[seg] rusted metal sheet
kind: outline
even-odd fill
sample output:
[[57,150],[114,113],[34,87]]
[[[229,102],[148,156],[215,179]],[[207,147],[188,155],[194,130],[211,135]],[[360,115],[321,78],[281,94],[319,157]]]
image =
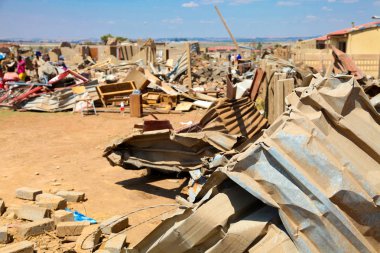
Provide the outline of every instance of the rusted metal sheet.
[[263,82],[264,78],[265,78],[266,72],[259,67],[258,69],[257,67],[256,73],[253,80],[253,84],[251,88],[250,95],[251,100],[254,101],[255,101],[259,92],[260,87],[262,82]]
[[351,74],[356,78],[356,80],[364,79],[364,75],[362,71],[358,68],[354,62],[348,55],[336,48],[337,47],[332,46],[333,54],[333,56],[335,60],[334,65],[335,69],[339,69],[341,72]]
[[59,74],[50,80],[49,80],[48,84],[53,84],[70,76],[74,77],[76,81],[76,85],[80,85],[88,82],[89,80],[81,75],[69,69],[65,71],[64,72]]
[[99,99],[98,94],[96,90],[96,85],[89,86],[85,86],[86,92],[82,94],[74,94],[71,88],[66,88],[60,89],[54,92],[40,94],[23,102],[20,106],[22,109],[30,111],[56,112],[63,111],[72,110],[74,107],[77,100],[90,97],[94,101]]
[[21,86],[17,87],[12,87],[7,91],[4,92],[0,98],[0,106],[17,108],[18,105],[32,96],[36,96],[36,94],[40,92],[44,88],[41,86]]
[[[193,206],[165,221],[141,242],[134,247],[137,252],[221,252],[225,249],[230,252],[377,252],[380,247],[380,183],[380,116],[371,105],[363,90],[353,77],[344,76],[339,79],[318,79],[306,88],[297,88],[287,99],[289,109],[268,128],[263,136],[243,152],[233,157],[226,166],[214,172],[197,197],[198,202]],[[231,186],[231,180],[240,188]],[[248,216],[242,217],[242,209]],[[258,230],[262,234],[257,237]]]

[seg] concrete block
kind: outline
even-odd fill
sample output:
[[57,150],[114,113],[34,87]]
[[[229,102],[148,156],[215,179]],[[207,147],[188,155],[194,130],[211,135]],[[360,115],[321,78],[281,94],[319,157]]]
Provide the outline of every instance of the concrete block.
[[36,196],[42,193],[42,190],[28,187],[21,187],[23,188],[18,188],[16,191],[16,197],[22,199],[30,200],[34,201],[36,198]]
[[74,221],[74,217],[73,213],[63,210],[56,210],[52,216],[53,221],[54,219],[55,224],[57,224],[61,222]]
[[5,203],[1,198],[0,201],[0,216],[4,213],[6,209],[5,204]]
[[91,253],[96,246],[100,242],[100,238],[102,234],[100,228],[99,230],[99,225],[90,225],[92,226],[85,227],[82,232],[82,233],[76,242],[75,251],[78,253]]
[[100,224],[100,227],[103,233],[106,234],[117,233],[123,230],[128,227],[128,217],[124,217],[120,215],[118,215],[104,221]]
[[22,237],[26,238],[30,236],[36,236],[45,233],[45,231],[50,231],[54,230],[55,227],[53,219],[46,218],[45,219],[23,224],[18,227],[18,232]]
[[57,236],[59,237],[72,236],[81,235],[82,232],[85,227],[90,226],[90,222],[84,221],[80,222],[62,222],[58,224],[57,225]]
[[34,243],[27,241],[20,241],[22,242],[15,243],[7,246],[0,249],[0,253],[33,253],[34,251]]
[[65,199],[66,201],[71,202],[80,202],[85,200],[85,193],[81,192],[71,191],[59,191],[55,194]]
[[7,219],[11,220],[13,219],[17,219],[18,216],[17,215],[20,208],[20,206],[16,205],[11,205],[6,208],[6,212],[2,215]]
[[5,244],[9,242],[9,239],[8,228],[5,226],[1,227],[0,228],[0,244]]
[[36,198],[37,203],[36,203],[38,206],[53,210],[63,209],[66,208],[67,204],[67,203],[65,199],[59,196],[53,194],[47,193],[41,193],[43,194],[39,194]]
[[111,253],[117,253],[126,252],[126,250],[124,247],[126,243],[126,233],[121,233],[123,234],[111,234],[108,240],[105,245],[104,249],[110,252]]
[[36,206],[30,205],[22,205],[17,212],[17,214],[18,218],[19,218],[32,221],[40,220],[44,218],[50,217],[50,213],[48,209]]

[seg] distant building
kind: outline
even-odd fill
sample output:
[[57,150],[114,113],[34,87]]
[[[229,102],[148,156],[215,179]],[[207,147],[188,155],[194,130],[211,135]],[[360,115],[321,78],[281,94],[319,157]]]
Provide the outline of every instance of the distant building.
[[207,48],[207,52],[237,52],[236,47],[232,46],[215,46],[213,47],[209,47]]
[[372,22],[365,24],[344,29],[327,34],[328,43],[349,54],[380,54],[380,21]]
[[297,42],[295,48],[303,50],[308,49],[326,49],[328,45],[332,45],[344,52],[351,54],[380,54],[380,21],[372,22],[365,24],[332,32],[326,35],[313,39],[301,41]]

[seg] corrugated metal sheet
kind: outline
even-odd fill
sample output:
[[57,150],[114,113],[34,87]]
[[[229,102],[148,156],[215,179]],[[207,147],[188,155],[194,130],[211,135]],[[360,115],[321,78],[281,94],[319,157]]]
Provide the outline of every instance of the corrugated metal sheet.
[[332,36],[336,36],[343,35],[356,31],[358,31],[380,26],[380,21],[373,21],[375,22],[371,22],[364,24],[353,27],[343,29],[330,33],[327,35],[328,37]]
[[199,124],[204,131],[219,131],[230,134],[243,136],[247,138],[251,138],[258,133],[265,127],[267,126],[267,120],[259,113],[254,104],[248,97],[244,97],[236,100],[221,99],[212,106],[209,109],[205,115],[201,120]]
[[238,136],[234,136],[217,132],[181,133],[176,133],[169,129],[165,130],[148,131],[141,134],[135,133],[123,139],[118,140],[106,148],[103,156],[107,158],[112,165],[116,165],[128,168],[131,168],[131,165],[138,168],[149,168],[166,171],[188,171],[202,168],[205,164],[207,159],[214,157],[218,153],[231,150],[236,143]]
[[[340,79],[318,80],[307,88],[298,88],[287,99],[289,109],[267,130],[263,136],[242,153],[233,157],[227,165],[214,173],[198,195],[199,203],[184,212],[165,221],[134,248],[139,252],[217,252],[212,250],[224,243],[219,252],[320,252],[378,252],[380,245],[380,116],[371,105],[363,90],[352,77],[341,77]],[[272,224],[277,228],[285,227],[282,236],[271,234],[268,225],[257,240],[254,228],[241,221],[258,224],[258,222]],[[280,220],[280,225],[276,220],[276,216],[261,216],[242,218],[242,207],[245,203],[245,213],[256,212],[267,206],[269,214],[274,207]],[[220,189],[230,184],[230,179],[245,191],[232,190],[238,192],[236,196]],[[229,197],[217,205],[212,204],[225,196]],[[274,248],[268,249],[271,241]],[[231,208],[236,211],[229,214]],[[284,240],[287,244],[278,244]],[[251,198],[243,193],[249,193]]]
[[84,98],[88,96],[95,100],[99,100],[98,94],[96,90],[96,84],[91,86],[86,86],[86,90],[87,94],[83,94],[79,95],[78,94],[74,94],[71,88],[66,88],[50,93],[46,93],[30,99],[25,102],[22,106],[23,109],[31,111],[57,112],[62,111],[72,110],[77,99]]

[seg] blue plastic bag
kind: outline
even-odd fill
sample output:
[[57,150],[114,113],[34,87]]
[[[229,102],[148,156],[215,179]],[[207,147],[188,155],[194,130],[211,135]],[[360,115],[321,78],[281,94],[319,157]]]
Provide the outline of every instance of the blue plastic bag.
[[96,224],[97,222],[97,221],[91,218],[90,218],[79,212],[74,210],[70,210],[69,208],[64,209],[69,212],[73,213],[74,217],[74,221],[89,221],[91,225],[92,224]]

